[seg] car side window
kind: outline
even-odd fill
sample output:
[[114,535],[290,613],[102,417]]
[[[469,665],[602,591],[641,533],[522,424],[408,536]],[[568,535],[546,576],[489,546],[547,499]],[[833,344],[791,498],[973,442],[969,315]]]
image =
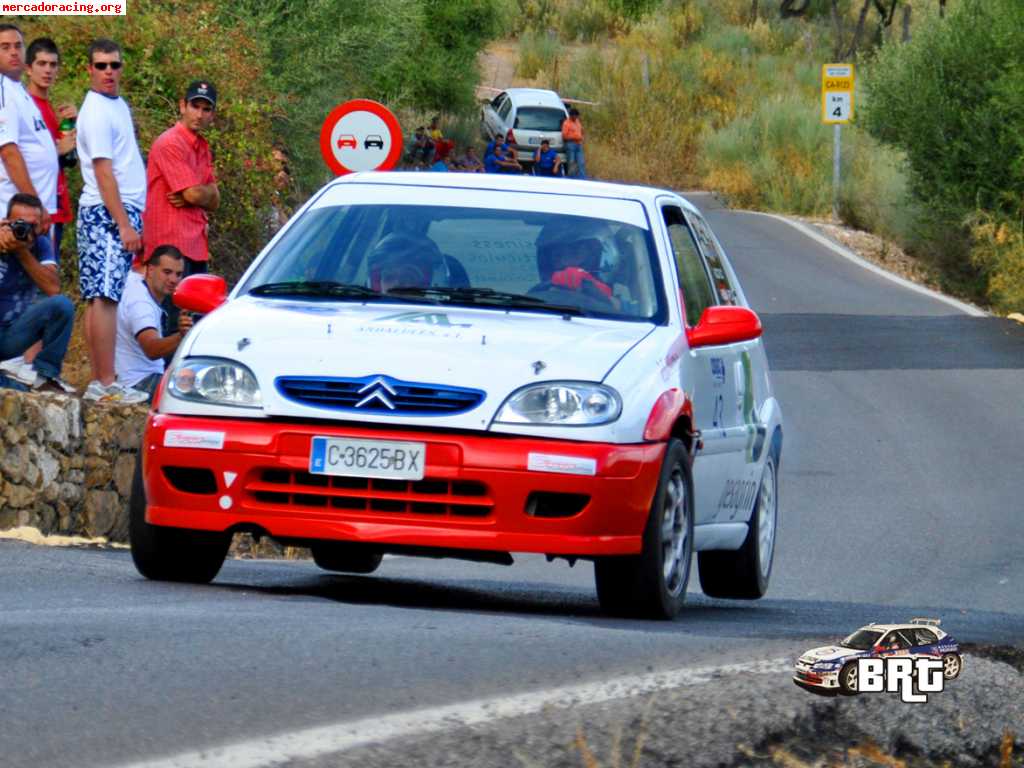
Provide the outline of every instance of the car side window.
[[710,282],[701,256],[682,210],[675,206],[663,206],[662,212],[672,245],[679,282],[683,295],[687,325],[691,327],[698,325],[701,316],[706,308],[716,303]]
[[709,226],[700,215],[689,213],[690,218],[696,238],[700,245],[707,262],[713,283],[720,303],[732,305],[736,305],[736,292],[724,267],[722,252]]
[[491,103],[492,108],[496,111],[500,109],[507,101],[507,97],[504,93],[500,93]]
[[507,121],[508,116],[511,110],[512,103],[511,99],[506,98],[505,100],[498,110],[499,117],[504,121]]
[[937,636],[932,631],[921,628],[915,628],[914,632],[916,636],[916,645],[932,645],[938,643]]

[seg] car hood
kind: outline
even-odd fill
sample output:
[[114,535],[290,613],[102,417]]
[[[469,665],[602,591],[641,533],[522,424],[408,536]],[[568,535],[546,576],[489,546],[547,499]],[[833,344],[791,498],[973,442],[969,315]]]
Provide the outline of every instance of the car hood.
[[[196,325],[189,339],[188,356],[209,356],[236,360],[251,368],[260,384],[265,410],[269,415],[350,418],[333,410],[305,405],[285,398],[274,385],[280,376],[364,377],[380,375],[403,381],[477,389],[487,393],[481,405],[457,416],[401,417],[401,423],[481,429],[488,424],[509,393],[528,383],[555,380],[601,381],[616,362],[654,327],[649,324],[574,317],[568,320],[556,314],[408,304],[313,302],[243,296],[226,304]],[[396,416],[359,414],[360,421],[395,422]]]
[[864,652],[853,649],[837,646],[823,646],[806,651],[801,656],[799,661],[810,664],[823,661],[834,661],[860,655]]

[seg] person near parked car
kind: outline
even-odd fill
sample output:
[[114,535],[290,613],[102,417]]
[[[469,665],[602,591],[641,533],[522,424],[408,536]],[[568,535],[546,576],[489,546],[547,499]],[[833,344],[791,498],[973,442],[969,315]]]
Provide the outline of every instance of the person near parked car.
[[84,184],[78,212],[77,228],[80,292],[86,304],[84,326],[91,371],[91,379],[83,396],[86,400],[127,402],[145,402],[146,394],[125,387],[115,380],[115,348],[117,309],[134,254],[142,249],[142,217],[146,201],[146,170],[138,147],[130,107],[120,95],[120,82],[124,70],[120,46],[112,40],[101,38],[90,44],[87,55],[90,89],[79,111],[77,147]]
[[[0,375],[18,381],[27,388],[71,392],[75,389],[64,382],[60,376],[74,321],[74,306],[67,297],[60,295],[58,256],[53,250],[50,239],[42,230],[44,206],[37,196],[18,192],[8,200],[6,216],[0,223],[0,361]],[[20,356],[41,340],[42,347],[30,364]],[[40,300],[36,300],[40,291],[46,296]]]
[[514,174],[519,174],[523,172],[523,167],[516,158],[515,152],[509,144],[504,142],[495,144],[494,154],[496,169],[498,173]]
[[586,173],[583,147],[584,133],[579,111],[574,108],[570,108],[568,117],[563,121],[561,128],[566,155],[566,160],[568,167],[568,175],[575,178],[586,179]]
[[162,244],[153,249],[143,264],[143,274],[133,271],[128,275],[122,299],[117,308],[116,367],[118,381],[124,386],[144,393],[151,399],[164,371],[165,359],[173,354],[193,324],[192,316],[185,311],[180,314],[176,331],[164,336],[162,330],[165,300],[173,294],[184,274],[185,258],[179,248],[169,244]]
[[149,257],[158,245],[173,244],[185,255],[185,276],[207,272],[209,259],[208,234],[208,215],[219,207],[220,193],[214,173],[211,150],[204,134],[214,121],[218,93],[213,84],[205,80],[196,80],[190,83],[178,105],[180,119],[154,141],[149,154],[146,170],[147,183],[146,206],[143,223],[145,234],[143,257]]
[[558,176],[560,172],[562,161],[557,151],[551,148],[549,140],[544,139],[534,154],[534,167],[536,175],[545,176]]
[[473,144],[466,147],[464,155],[459,162],[459,170],[466,172],[484,172],[485,168],[484,164],[480,159]]

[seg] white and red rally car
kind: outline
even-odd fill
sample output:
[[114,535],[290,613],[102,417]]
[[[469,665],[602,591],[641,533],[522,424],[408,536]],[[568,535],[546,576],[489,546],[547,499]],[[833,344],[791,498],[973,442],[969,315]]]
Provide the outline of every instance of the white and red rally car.
[[732,268],[706,221],[692,205],[671,191],[589,182],[467,174],[368,173],[343,177],[318,192],[270,242],[228,296],[222,279],[204,275],[183,280],[174,300],[185,309],[206,314],[181,345],[158,391],[145,433],[131,512],[131,546],[138,570],[150,578],[204,582],[216,577],[233,531],[248,531],[311,548],[317,564],[332,571],[369,573],[386,552],[510,562],[514,552],[593,560],[600,604],[613,612],[672,618],[683,602],[694,552],[705,594],[752,599],[764,594],[771,574],[778,518],[777,479],[782,440],[781,412],[770,385],[759,320],[747,304]]
[[794,681],[798,686],[815,690],[830,690],[850,694],[858,693],[858,659],[903,656],[912,658],[925,657],[941,659],[943,663],[943,677],[948,680],[956,678],[962,670],[963,660],[957,643],[954,638],[940,629],[938,619],[916,618],[905,624],[869,624],[852,633],[837,645],[814,648],[801,655],[795,665]]

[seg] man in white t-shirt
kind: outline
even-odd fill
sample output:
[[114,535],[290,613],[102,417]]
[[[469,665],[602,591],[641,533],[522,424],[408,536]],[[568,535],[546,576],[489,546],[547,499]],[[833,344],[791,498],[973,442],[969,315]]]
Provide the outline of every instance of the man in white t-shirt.
[[191,316],[183,311],[179,317],[178,330],[165,338],[160,334],[164,313],[161,305],[166,298],[174,292],[182,278],[185,264],[182,252],[173,245],[161,245],[156,248],[144,265],[144,274],[132,271],[127,277],[124,291],[117,309],[116,364],[117,380],[123,387],[144,393],[151,399],[157,385],[164,372],[164,358],[174,353],[193,323]]
[[21,82],[24,69],[24,40],[20,29],[13,24],[3,23],[0,27],[0,162],[0,210],[5,210],[9,200],[19,192],[39,198],[45,206],[38,232],[48,234],[51,224],[51,214],[57,211],[57,176],[59,171],[56,146],[39,110]]
[[142,246],[142,217],[146,196],[146,175],[129,107],[119,94],[123,65],[120,48],[114,41],[100,38],[94,41],[88,49],[90,89],[79,111],[77,122],[77,149],[84,183],[77,219],[80,292],[87,304],[84,325],[92,377],[83,397],[92,400],[126,400],[135,397],[115,380],[114,353],[118,303],[121,299],[133,256]]

